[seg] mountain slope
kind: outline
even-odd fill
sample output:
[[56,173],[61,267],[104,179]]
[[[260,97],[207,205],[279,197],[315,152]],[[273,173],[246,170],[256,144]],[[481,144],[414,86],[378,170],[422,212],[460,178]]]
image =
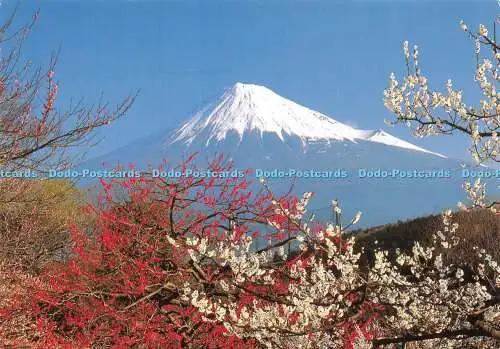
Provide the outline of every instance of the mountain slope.
[[392,136],[381,130],[374,131],[358,130],[337,121],[325,115],[295,103],[278,95],[266,87],[252,84],[243,84],[238,82],[221,97],[218,102],[203,109],[176,131],[170,140],[171,143],[182,143],[189,146],[196,139],[203,139],[205,146],[225,140],[229,133],[235,132],[241,142],[246,132],[257,132],[262,137],[264,133],[272,133],[277,135],[280,140],[284,142],[284,135],[299,137],[303,144],[318,141],[343,141],[348,140],[354,142],[362,140],[380,143],[434,154],[444,157],[443,155],[431,152]]

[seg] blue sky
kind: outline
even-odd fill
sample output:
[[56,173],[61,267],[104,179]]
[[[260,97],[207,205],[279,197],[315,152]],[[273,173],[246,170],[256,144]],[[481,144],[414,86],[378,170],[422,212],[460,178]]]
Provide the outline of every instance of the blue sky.
[[[459,20],[463,19],[474,29],[480,23],[491,24],[498,9],[497,1],[335,1],[331,0],[289,1],[97,1],[21,1],[16,22],[21,23],[28,21],[36,9],[40,9],[40,19],[25,45],[24,54],[38,64],[46,65],[52,51],[61,48],[56,74],[60,82],[59,107],[63,108],[70,98],[85,97],[88,103],[95,102],[102,92],[108,102],[115,103],[136,89],[140,89],[140,95],[128,116],[100,132],[105,139],[88,153],[90,157],[103,154],[164,128],[174,127],[188,118],[205,103],[217,97],[236,81],[265,85],[283,96],[356,127],[367,129],[387,128],[382,119],[392,117],[382,104],[382,94],[392,70],[400,77],[404,70],[401,44],[405,39],[420,46],[422,72],[428,75],[431,87],[441,88],[450,76],[472,101],[479,96],[473,81],[474,66],[473,45],[459,28]],[[387,130],[397,136],[421,146],[458,158],[466,158],[467,139],[462,137],[440,137],[420,140],[413,138],[407,128],[400,126]],[[0,12],[3,19],[17,2],[3,0]]]

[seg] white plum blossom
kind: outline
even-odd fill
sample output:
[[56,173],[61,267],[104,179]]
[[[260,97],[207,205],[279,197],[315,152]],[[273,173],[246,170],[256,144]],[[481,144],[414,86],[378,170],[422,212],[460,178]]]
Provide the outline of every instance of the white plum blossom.
[[[402,123],[410,127],[415,126],[414,135],[420,137],[442,134],[450,134],[452,130],[458,130],[469,135],[472,142],[470,150],[475,161],[479,163],[498,158],[499,150],[498,134],[500,125],[500,116],[499,95],[496,90],[496,85],[499,80],[498,68],[500,64],[500,57],[497,44],[489,39],[487,28],[481,24],[477,35],[469,32],[465,24],[462,20],[459,26],[473,38],[478,62],[474,78],[483,97],[477,106],[467,105],[462,99],[463,91],[453,87],[451,78],[445,85],[445,93],[432,90],[428,85],[428,80],[423,74],[419,65],[418,54],[418,49],[415,45],[412,56],[413,60],[409,60],[410,55],[407,40],[403,44],[403,52],[407,67],[407,74],[400,82],[394,73],[389,74],[389,86],[384,92],[384,105],[397,116],[395,121],[387,121],[391,124]],[[481,46],[490,48],[491,58],[479,58]]]
[[486,27],[482,24],[480,24],[479,27],[479,35],[482,36],[487,37],[488,35],[488,31]]
[[361,211],[358,211],[353,219],[351,224],[356,224],[360,221],[361,215],[362,214]]
[[468,28],[467,27],[467,26],[462,19],[461,21],[460,19],[460,26],[462,30],[466,32]]
[[[303,217],[290,214],[289,219],[305,229],[296,235],[296,240],[300,242],[299,251],[306,253],[312,249],[325,253],[311,255],[305,259],[298,259],[287,267],[275,268],[275,254],[282,260],[288,260],[287,249],[282,245],[277,246],[272,253],[257,253],[250,248],[251,238],[242,244],[229,239],[212,244],[206,239],[187,237],[184,242],[194,263],[209,259],[216,265],[228,266],[232,273],[231,277],[212,282],[218,293],[228,297],[214,296],[204,290],[203,283],[187,282],[183,288],[182,295],[210,321],[222,323],[229,333],[244,338],[252,338],[267,348],[274,348],[278,342],[285,347],[290,344],[285,333],[294,334],[293,347],[312,348],[312,343],[326,347],[341,347],[346,334],[340,327],[327,332],[321,330],[326,322],[349,318],[356,301],[347,297],[354,290],[363,289],[363,301],[384,305],[393,314],[374,321],[373,325],[398,333],[432,333],[474,326],[468,322],[468,315],[481,309],[486,309],[492,317],[499,314],[497,308],[491,308],[485,305],[492,299],[492,294],[479,281],[466,282],[464,270],[445,261],[441,252],[436,252],[444,245],[449,249],[457,245],[461,240],[454,235],[459,225],[453,222],[453,212],[447,209],[442,215],[443,229],[434,234],[434,243],[429,246],[416,242],[410,252],[397,251],[397,258],[393,262],[388,251],[380,250],[375,251],[373,264],[367,269],[363,268],[360,259],[362,254],[354,251],[356,240],[354,236],[345,241],[345,247],[340,247],[336,238],[343,235],[340,222],[327,225],[324,231],[312,236],[308,224],[300,222]],[[298,282],[288,282],[278,298],[276,292],[265,293],[252,299],[250,303],[242,306],[230,295],[240,292],[250,285],[259,285],[263,287],[275,287],[278,282],[277,275],[285,269],[287,277]],[[497,283],[500,268],[490,255],[482,250],[477,253],[483,269],[487,268],[494,273]],[[305,211],[310,198],[309,193],[296,203],[299,209]],[[369,348],[370,341],[361,336],[354,341],[359,348]],[[360,218],[360,212],[353,219],[356,223]],[[307,334],[310,329],[318,329],[311,335]],[[477,278],[486,278],[486,271]],[[297,211],[296,207],[288,211]]]

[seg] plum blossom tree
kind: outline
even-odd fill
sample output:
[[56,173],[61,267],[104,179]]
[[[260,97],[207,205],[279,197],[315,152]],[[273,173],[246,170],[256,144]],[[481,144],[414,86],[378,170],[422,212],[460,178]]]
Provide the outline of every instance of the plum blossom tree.
[[[496,36],[497,17],[493,26],[493,36],[489,33],[487,27],[481,23],[477,33],[470,30],[463,20],[459,23],[461,28],[475,44],[476,68],[474,79],[482,96],[477,105],[467,105],[462,99],[463,91],[455,88],[451,79],[447,80],[445,93],[433,90],[428,85],[428,79],[422,72],[419,62],[419,52],[417,44],[410,53],[408,41],[403,42],[403,51],[406,64],[406,74],[402,80],[398,81],[394,73],[390,74],[389,86],[384,92],[384,104],[397,118],[393,121],[385,121],[390,125],[401,123],[414,128],[414,135],[420,137],[436,135],[448,135],[458,132],[469,136],[471,141],[470,152],[476,164],[498,162],[500,115],[499,96],[496,87],[499,80],[498,69],[500,62],[500,54]],[[491,306],[477,310],[470,309],[462,314],[472,327],[485,325],[494,336],[498,338],[499,314],[498,304],[499,294],[499,280],[497,263],[482,249],[478,254],[479,260],[475,266],[466,266],[470,268],[476,268],[478,274],[471,276],[477,281],[484,276],[484,262],[492,268],[494,280],[486,276],[481,287],[487,287],[491,299],[485,303]],[[498,214],[498,201],[487,202],[485,184],[481,182],[481,178],[477,178],[474,183],[466,182],[463,186],[472,204],[471,209],[459,201],[458,206],[462,211],[476,208],[488,208]],[[456,225],[449,226],[450,211],[446,211],[444,216],[445,230],[454,240],[453,247],[460,242],[453,234],[456,229]],[[437,232],[443,248],[450,249],[450,242],[443,239],[443,232]],[[440,255],[434,261],[441,277],[444,273]],[[485,324],[484,317],[478,320],[477,315],[489,313],[490,324]],[[463,282],[464,272],[460,268],[455,271],[456,277]],[[441,280],[437,281],[441,287],[447,281]],[[447,341],[446,344],[452,346],[453,342]]]
[[[499,162],[500,142],[498,136],[500,125],[500,115],[499,94],[496,87],[500,78],[498,71],[500,60],[500,48],[496,39],[496,28],[497,18],[494,24],[493,34],[490,34],[486,26],[480,23],[477,34],[470,30],[464,21],[460,21],[460,27],[475,44],[476,68],[474,79],[482,96],[476,105],[468,105],[463,100],[463,91],[455,88],[451,79],[447,81],[444,93],[430,88],[419,63],[419,54],[418,45],[414,46],[411,52],[407,40],[403,44],[403,51],[406,64],[406,74],[399,82],[394,73],[390,74],[389,87],[384,90],[384,104],[397,118],[392,121],[385,120],[387,124],[392,125],[402,123],[414,128],[414,135],[420,137],[439,135],[450,135],[458,132],[469,136],[471,143],[469,151],[476,163]],[[473,183],[468,182],[464,184],[464,188],[468,193],[474,207],[490,207],[495,211],[497,203],[485,203],[485,187],[480,178]],[[466,208],[461,203],[459,207]]]
[[3,170],[28,170],[45,171],[49,168],[68,166],[72,161],[67,152],[69,148],[91,142],[96,129],[118,119],[126,113],[134,100],[134,96],[129,96],[112,111],[108,111],[106,105],[102,103],[87,108],[82,101],[71,104],[67,110],[60,110],[56,104],[59,87],[55,71],[56,55],[45,70],[34,67],[31,61],[23,62],[22,49],[25,40],[40,16],[36,13],[31,23],[16,30],[11,29],[14,18],[14,13],[0,29],[0,46],[2,53],[0,60],[0,164]]
[[[24,61],[22,49],[26,39],[40,17],[37,12],[30,23],[17,29],[13,28],[14,12],[0,28],[0,215],[2,222],[0,232],[0,269],[15,264],[17,269],[28,269],[28,265],[36,265],[35,260],[42,260],[67,247],[65,244],[70,236],[65,225],[66,220],[59,216],[58,222],[52,221],[48,222],[47,217],[55,217],[54,212],[64,212],[63,206],[70,207],[69,200],[76,190],[62,181],[49,183],[40,179],[49,169],[64,169],[79,159],[68,151],[73,147],[92,143],[97,129],[125,115],[134,100],[134,96],[129,96],[112,111],[103,103],[89,107],[84,105],[83,100],[64,109],[58,108],[57,97],[60,90],[55,71],[56,55],[46,69],[38,68],[30,61]],[[39,177],[26,179],[26,171],[35,171]],[[45,207],[37,210],[38,202],[43,202]],[[46,189],[51,187],[57,195],[52,195]],[[29,256],[33,260],[28,261],[24,256]],[[60,189],[53,186],[60,183]],[[63,193],[63,186],[68,194]],[[32,212],[25,212],[28,208]]]

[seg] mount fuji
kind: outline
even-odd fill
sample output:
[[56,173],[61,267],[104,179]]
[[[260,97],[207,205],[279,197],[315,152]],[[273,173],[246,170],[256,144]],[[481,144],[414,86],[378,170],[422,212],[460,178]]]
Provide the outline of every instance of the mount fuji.
[[282,97],[265,87],[252,84],[244,84],[238,82],[221,97],[218,102],[207,106],[176,131],[170,140],[173,143],[181,142],[188,146],[197,141],[202,142],[207,147],[225,140],[232,133],[236,133],[241,144],[246,134],[254,132],[259,134],[262,140],[265,133],[276,135],[284,144],[286,136],[299,137],[305,150],[310,143],[320,142],[365,140],[429,153],[444,157],[439,154],[433,153],[392,136],[381,130],[373,131],[358,130],[341,123],[325,115],[295,103]]
[[[84,168],[101,168],[104,162],[108,168],[121,164],[125,166],[132,161],[139,168],[158,167],[164,158],[174,165],[194,152],[200,153],[196,158],[200,167],[206,166],[218,154],[223,154],[239,169],[250,168],[271,171],[276,169],[304,171],[309,170],[342,170],[349,174],[344,178],[272,178],[267,181],[278,194],[288,190],[293,182],[294,192],[299,195],[305,191],[312,191],[316,194],[309,211],[320,217],[330,219],[331,209],[329,204],[334,197],[341,201],[345,214],[349,217],[359,210],[363,212],[362,226],[371,226],[438,212],[446,208],[455,208],[457,202],[466,199],[461,187],[465,179],[460,176],[460,163],[441,154],[427,150],[395,137],[382,130],[360,130],[339,122],[328,116],[282,97],[266,87],[252,84],[236,83],[217,100],[204,107],[186,122],[174,130],[165,130],[83,164]],[[439,178],[367,178],[360,175],[360,170],[374,174],[376,170],[423,171],[449,171],[451,176]],[[255,175],[251,180],[258,185]]]

